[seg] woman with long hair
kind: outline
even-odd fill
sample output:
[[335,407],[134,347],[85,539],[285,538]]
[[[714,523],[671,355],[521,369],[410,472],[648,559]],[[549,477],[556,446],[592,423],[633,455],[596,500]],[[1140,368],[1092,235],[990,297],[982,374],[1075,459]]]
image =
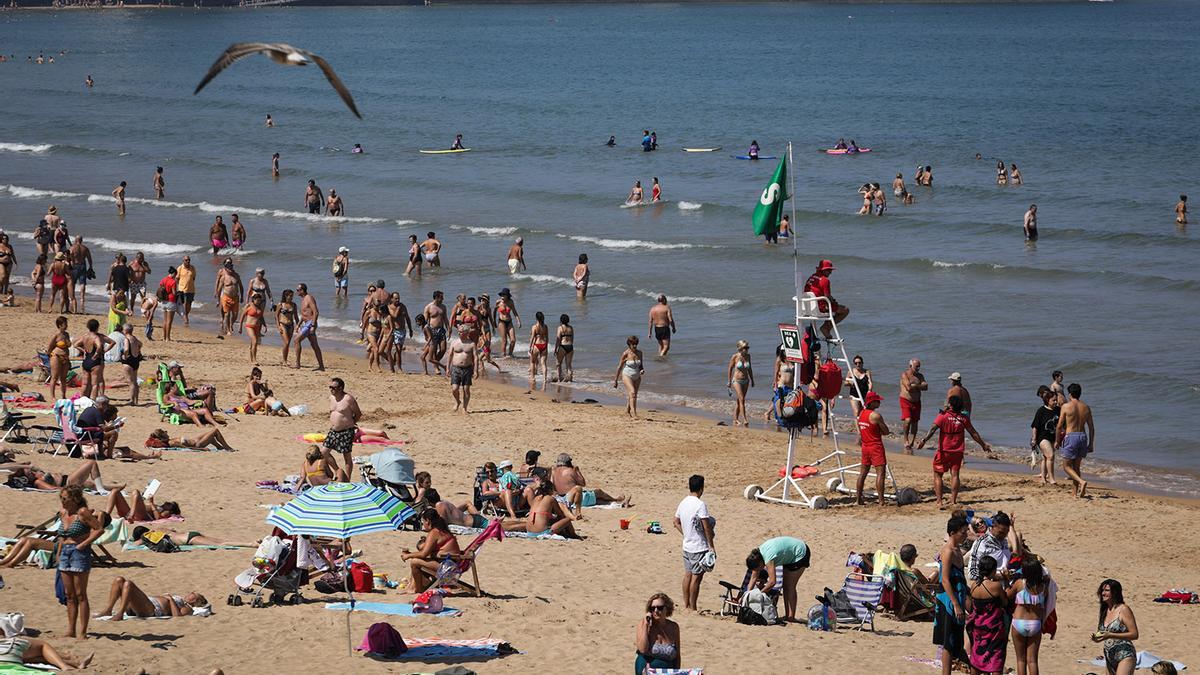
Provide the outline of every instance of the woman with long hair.
[[99,333],[99,321],[95,319],[89,319],[86,325],[88,332],[73,343],[84,354],[81,366],[84,373],[82,395],[89,398],[105,394],[104,370],[105,366],[104,354],[117,344],[106,335]]
[[263,295],[259,293],[250,295],[250,302],[243,308],[239,323],[239,332],[248,331],[250,339],[250,363],[257,363],[257,350],[262,338],[264,330],[265,300]]
[[275,309],[277,327],[282,339],[282,365],[289,365],[288,355],[296,323],[297,308],[294,302],[294,290],[288,289],[282,292],[280,301]]
[[1007,615],[1006,608],[1008,600],[1004,588],[1004,580],[997,572],[997,560],[990,556],[983,556],[978,563],[978,570],[981,578],[971,586],[969,593],[970,607],[965,625],[970,639],[969,660],[976,674],[1003,674],[1007,647]]
[[104,531],[99,520],[88,507],[81,488],[76,485],[64,487],[59,492],[61,507],[59,515],[61,521],[58,532],[61,544],[58,555],[57,569],[61,576],[66,596],[68,627],[66,637],[86,638],[90,614],[90,607],[88,599],[88,582],[91,566],[91,545]]
[[60,316],[55,319],[56,332],[52,335],[46,348],[48,356],[50,375],[49,381],[51,398],[56,400],[55,393],[56,389],[61,385],[62,398],[68,398],[67,389],[68,377],[70,370],[70,362],[69,351],[71,343],[71,338],[67,330],[69,320],[64,316]]
[[1048,596],[1048,579],[1040,562],[1035,557],[1023,561],[1021,578],[1015,581],[1006,593],[1015,605],[1012,620],[1011,636],[1017,663],[1017,675],[1038,675],[1039,671],[1038,658],[1043,624],[1045,620]]
[[627,392],[627,405],[626,412],[632,419],[637,419],[637,398],[644,369],[642,352],[638,348],[639,338],[631,334],[627,339],[627,346],[621,355],[612,388],[617,388],[619,382],[623,382]]
[[570,323],[570,316],[563,313],[560,317],[560,324],[556,331],[555,351],[557,374],[555,381],[560,382],[573,382],[573,358],[575,329]]
[[539,311],[535,313],[535,324],[531,327],[529,347],[530,365],[529,388],[530,392],[534,389],[539,368],[543,375],[542,390],[545,391],[549,378],[548,371],[548,348],[549,344],[548,329],[543,312]]
[[414,552],[403,548],[401,558],[409,563],[412,581],[411,592],[420,594],[436,579],[436,575],[442,556],[462,553],[457,540],[449,530],[449,526],[435,508],[430,507],[421,512],[419,517],[422,528],[426,534],[419,543],[419,550]]
[[736,398],[733,419],[734,426],[743,425],[749,426],[745,403],[747,393],[749,388],[754,386],[753,374],[747,341],[739,340],[736,344],[735,354],[731,356],[728,365],[728,381],[727,386],[735,394]]
[[1136,665],[1136,650],[1132,642],[1139,638],[1139,632],[1133,612],[1125,603],[1121,583],[1113,579],[1106,579],[1100,585],[1097,591],[1099,602],[1099,611],[1097,631],[1091,635],[1092,642],[1103,643],[1103,651],[1108,675],[1133,675]]

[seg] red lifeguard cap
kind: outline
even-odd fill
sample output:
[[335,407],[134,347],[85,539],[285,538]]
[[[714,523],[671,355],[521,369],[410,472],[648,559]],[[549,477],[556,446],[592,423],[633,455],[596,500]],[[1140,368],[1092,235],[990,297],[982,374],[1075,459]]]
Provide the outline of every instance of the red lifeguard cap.
[[836,269],[831,260],[826,259],[820,261],[817,266],[817,271],[824,271],[828,270],[831,271]]
[[868,405],[874,402],[882,402],[883,398],[877,393],[873,391],[866,393],[865,397],[865,401]]

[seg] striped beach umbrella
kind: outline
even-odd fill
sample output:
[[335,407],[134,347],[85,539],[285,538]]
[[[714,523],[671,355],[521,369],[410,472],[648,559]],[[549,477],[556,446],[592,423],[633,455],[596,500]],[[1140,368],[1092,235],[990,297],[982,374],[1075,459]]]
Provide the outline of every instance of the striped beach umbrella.
[[310,489],[272,512],[266,519],[267,523],[277,526],[289,534],[330,537],[343,539],[373,532],[395,530],[416,513],[410,506],[393,495],[370,485],[359,483],[332,483]]

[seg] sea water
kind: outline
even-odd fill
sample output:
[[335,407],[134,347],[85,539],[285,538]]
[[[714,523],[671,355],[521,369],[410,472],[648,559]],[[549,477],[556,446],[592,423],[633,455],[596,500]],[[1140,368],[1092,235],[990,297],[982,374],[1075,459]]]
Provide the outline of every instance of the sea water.
[[[736,340],[748,339],[756,368],[752,412],[765,410],[778,323],[789,320],[794,281],[791,245],[768,247],[752,234],[749,214],[777,163],[732,160],[756,139],[766,155],[783,155],[793,141],[797,245],[802,279],[822,257],[834,260],[833,294],[853,311],[841,327],[849,352],[863,355],[885,400],[881,413],[898,428],[897,382],[908,358],[921,358],[930,383],[924,426],[943,397],[949,371],[961,371],[975,402],[974,424],[994,446],[1026,447],[1038,387],[1056,368],[1081,385],[1097,421],[1097,458],[1192,471],[1200,469],[1193,430],[1200,406],[1198,233],[1174,226],[1172,210],[1179,192],[1196,192],[1198,10],[1185,0],[1132,3],[949,5],[926,4],[544,5],[31,12],[0,12],[0,45],[14,59],[0,65],[0,224],[27,237],[16,241],[23,279],[32,265],[29,233],[50,202],[89,242],[102,269],[117,251],[144,251],[158,276],[187,252],[201,269],[198,297],[207,301],[216,260],[206,250],[212,216],[239,212],[251,236],[237,263],[245,279],[264,266],[276,292],[306,281],[320,303],[325,337],[354,341],[366,283],[383,277],[416,315],[435,289],[473,295],[511,287],[523,320],[521,356],[535,310],[545,312],[552,330],[563,312],[576,328],[576,397],[607,391],[626,335],[640,335],[647,357],[642,406],[677,404],[721,414],[731,410],[726,371]],[[248,40],[287,41],[324,55],[351,89],[365,120],[354,119],[316,68],[286,69],[257,56],[236,64],[195,97],[192,88],[227,44]],[[647,334],[646,312],[660,292],[670,297],[679,328],[669,359],[657,359]],[[408,235],[429,231],[444,242],[443,268],[403,279]],[[347,217],[335,220],[303,213],[304,185],[309,177],[344,196]],[[353,259],[350,302],[334,302],[329,261],[343,244]],[[878,181],[890,195],[885,217],[856,217],[861,183]],[[663,184],[666,204],[620,209],[635,179],[648,191],[653,176]],[[590,256],[593,285],[585,303],[577,302],[569,278],[579,253]],[[524,237],[529,272],[508,276],[504,253],[516,236]],[[995,185],[996,158],[1020,166],[1024,187]],[[873,151],[853,158],[818,154],[841,136]],[[1024,243],[1021,215],[1037,202],[1042,240]],[[128,216],[118,219],[109,192],[121,179],[129,182]],[[471,153],[429,157],[416,150],[447,147],[460,132]],[[888,186],[902,172],[917,202],[903,207]],[[167,199],[151,200],[154,166],[165,167]],[[933,165],[933,189],[911,186],[916,166]],[[641,152],[641,130],[657,131],[658,152]],[[28,64],[39,52],[57,57],[54,65]],[[278,181],[268,171],[274,151],[282,156]],[[717,147],[718,153],[683,153],[681,147]]]

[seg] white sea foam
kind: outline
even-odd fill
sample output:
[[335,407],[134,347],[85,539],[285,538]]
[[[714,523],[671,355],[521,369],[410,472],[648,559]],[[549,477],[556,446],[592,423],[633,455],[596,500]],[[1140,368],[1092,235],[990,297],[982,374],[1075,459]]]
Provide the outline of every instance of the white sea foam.
[[420,224],[420,221],[408,219],[398,219],[395,221],[398,226],[402,226],[415,225]]
[[[739,300],[716,298],[688,296],[674,296],[666,293],[669,302],[678,303],[694,303],[703,304],[709,308],[718,309],[728,308],[739,304]],[[638,289],[635,292],[639,295],[656,299],[661,293]]]
[[9,152],[38,154],[42,154],[54,147],[52,144],[32,144],[14,143],[0,142],[0,151]]
[[318,322],[319,328],[332,328],[345,333],[356,336],[361,335],[361,328],[359,324],[354,322],[335,319],[320,318]]
[[29,199],[70,198],[85,197],[85,194],[62,191],[43,190],[39,189],[12,185],[7,185],[3,189],[18,198]]
[[[541,283],[560,285],[574,287],[574,283],[573,279],[541,274],[523,274],[519,273],[511,276],[511,278]],[[618,285],[611,284],[604,282],[591,281],[588,286],[593,287],[612,289],[620,291],[626,290]]]
[[603,248],[623,250],[636,249],[661,250],[684,249],[697,248],[695,244],[679,243],[664,243],[634,239],[609,239],[586,236],[579,236],[557,235],[557,236],[580,242],[594,244]]
[[492,227],[472,226],[450,225],[450,228],[456,230],[466,230],[474,234],[479,234],[487,236],[506,236],[517,232],[518,227]]
[[690,210],[697,210],[703,207],[703,203],[696,203],[685,201],[678,201],[678,208],[685,211]]
[[139,251],[152,256],[165,256],[185,254],[202,250],[202,246],[193,246],[181,244],[129,242],[102,238],[90,238],[85,241],[106,250],[130,253]]
[[936,260],[932,262],[933,267],[942,268],[959,268],[964,267],[969,264],[965,262],[947,262]]

